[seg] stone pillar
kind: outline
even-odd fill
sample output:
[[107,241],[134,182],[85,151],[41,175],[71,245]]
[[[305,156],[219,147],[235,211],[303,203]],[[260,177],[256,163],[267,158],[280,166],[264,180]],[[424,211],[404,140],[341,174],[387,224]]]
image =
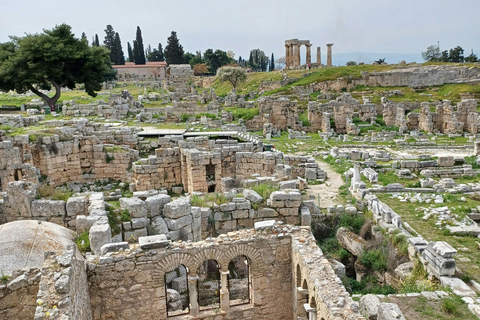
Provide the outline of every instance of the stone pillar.
[[304,307],[302,306],[305,304],[306,298],[308,294],[308,290],[300,287],[297,287],[297,317],[306,317],[307,315],[307,313]]
[[318,66],[321,66],[321,47],[317,47],[317,62]]
[[229,272],[228,270],[226,271],[221,271],[221,282],[220,299],[220,303],[221,311],[227,312],[229,309],[229,297],[228,282],[228,278]]
[[311,44],[307,44],[306,47],[306,65],[311,64],[311,46],[312,46]]
[[311,307],[310,304],[306,303],[308,304],[304,304],[304,307],[305,309],[308,314],[308,320],[317,320],[317,309],[315,307]]
[[290,65],[290,58],[289,53],[290,55],[290,48],[289,50],[290,45],[289,44],[285,44],[286,51],[285,56],[285,65],[286,63],[285,69],[289,69]]
[[361,181],[359,166],[360,165],[356,164],[354,166],[352,182],[352,186],[356,183]]
[[335,44],[331,43],[333,44],[327,44],[327,66],[332,66],[332,46]]
[[293,44],[290,44],[289,47],[289,68],[291,69],[293,67],[294,63],[294,48]]
[[189,288],[188,286],[189,292],[190,312],[191,315],[197,315],[199,311],[198,303],[197,282],[199,277],[197,276],[188,276]]
[[300,65],[300,45],[296,44],[293,45],[294,49],[294,52],[293,63],[292,63],[294,67],[299,67]]
[[480,141],[475,141],[474,144],[474,155],[476,156],[480,156]]

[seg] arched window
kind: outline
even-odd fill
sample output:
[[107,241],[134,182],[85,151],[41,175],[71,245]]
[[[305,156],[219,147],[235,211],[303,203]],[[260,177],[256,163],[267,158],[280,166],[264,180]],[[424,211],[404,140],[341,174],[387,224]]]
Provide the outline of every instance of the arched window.
[[198,290],[198,302],[199,310],[203,310],[215,308],[220,308],[220,291],[221,287],[220,276],[220,269],[217,260],[210,259],[203,262],[201,266],[198,269],[197,274],[199,278],[197,282]]
[[250,267],[249,262],[246,256],[241,255],[236,257],[229,262],[228,269],[229,271],[228,280],[229,298],[231,306],[250,303],[250,289],[251,285],[250,274]]
[[169,272],[165,273],[165,288],[166,292],[167,312],[167,316],[174,316],[189,313],[189,300],[188,281],[187,277],[188,271],[186,267],[182,265],[180,265],[173,270]]
[[296,287],[300,287],[301,286],[301,282],[302,278],[301,271],[299,264],[297,264],[296,273]]
[[310,301],[310,307],[312,308],[316,308],[316,304],[315,297],[312,297]]

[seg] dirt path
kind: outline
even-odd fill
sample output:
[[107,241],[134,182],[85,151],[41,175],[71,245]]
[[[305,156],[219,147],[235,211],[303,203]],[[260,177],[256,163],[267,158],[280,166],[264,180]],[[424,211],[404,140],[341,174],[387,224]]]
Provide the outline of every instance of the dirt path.
[[[339,191],[339,187],[343,185],[345,181],[341,175],[332,170],[328,164],[320,160],[316,160],[316,162],[320,168],[322,168],[327,174],[327,179],[325,183],[316,185],[310,185],[306,190],[308,195],[315,195],[315,204],[321,208],[325,208],[331,205],[341,204],[338,198]],[[320,197],[320,205],[318,203]]]

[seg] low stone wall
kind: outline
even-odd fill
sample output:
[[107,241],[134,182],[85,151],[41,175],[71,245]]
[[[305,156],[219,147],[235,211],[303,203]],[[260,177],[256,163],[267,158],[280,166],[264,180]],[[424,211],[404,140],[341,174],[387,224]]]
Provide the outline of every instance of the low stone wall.
[[18,270],[5,282],[0,283],[0,319],[17,320],[34,319],[37,295],[39,288],[41,273],[39,269],[33,268],[35,269],[23,270]]

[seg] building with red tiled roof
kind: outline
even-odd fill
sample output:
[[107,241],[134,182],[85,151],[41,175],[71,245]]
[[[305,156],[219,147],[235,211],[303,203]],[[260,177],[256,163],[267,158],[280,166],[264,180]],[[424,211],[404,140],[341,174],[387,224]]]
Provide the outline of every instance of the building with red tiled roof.
[[119,80],[161,80],[166,79],[166,62],[148,62],[144,65],[137,65],[133,62],[126,62],[125,65],[113,65],[112,67],[118,71],[118,75],[117,76]]

